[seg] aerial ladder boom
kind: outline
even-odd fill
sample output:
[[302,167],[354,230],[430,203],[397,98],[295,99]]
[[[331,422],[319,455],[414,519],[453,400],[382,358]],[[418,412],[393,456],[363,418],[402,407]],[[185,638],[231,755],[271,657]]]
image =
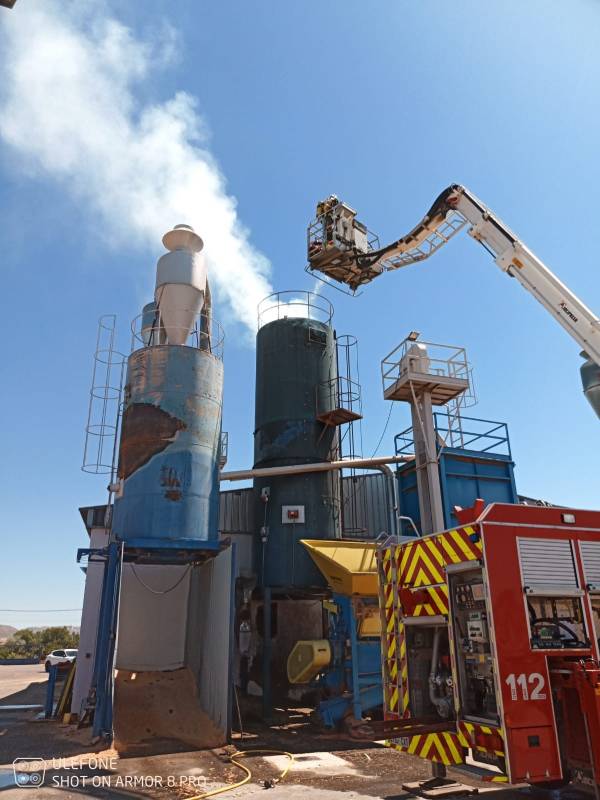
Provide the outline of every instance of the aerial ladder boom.
[[515,279],[551,313],[582,349],[586,361],[581,368],[584,391],[596,413],[600,416],[600,320],[568,287],[564,285],[538,257],[489,209],[463,186],[452,184],[441,193],[421,222],[403,237],[384,247],[377,247],[377,241],[356,218],[356,212],[333,196],[317,205],[317,218],[308,229],[308,269],[321,272],[325,277],[347,285],[353,292],[384,272],[391,271],[425,260],[436,252],[463,228],[490,253],[501,270]]

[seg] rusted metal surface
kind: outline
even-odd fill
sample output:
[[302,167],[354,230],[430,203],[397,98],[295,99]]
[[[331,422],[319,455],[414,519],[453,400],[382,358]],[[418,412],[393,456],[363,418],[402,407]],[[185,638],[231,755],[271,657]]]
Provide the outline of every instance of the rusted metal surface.
[[125,479],[146,463],[156,454],[164,450],[173,440],[177,432],[186,428],[185,423],[157,406],[149,403],[134,403],[126,408],[123,415],[121,442],[118,471],[119,478]]
[[219,486],[218,481],[221,429],[223,370],[222,362],[209,352],[186,346],[157,345],[136,350],[129,358],[118,477],[122,480],[122,495],[115,500],[113,530],[129,547],[192,548],[199,546],[218,549]]

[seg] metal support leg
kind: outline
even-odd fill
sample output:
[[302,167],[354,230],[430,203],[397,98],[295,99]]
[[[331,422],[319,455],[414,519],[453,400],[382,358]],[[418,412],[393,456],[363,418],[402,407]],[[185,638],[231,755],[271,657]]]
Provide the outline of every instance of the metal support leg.
[[272,630],[271,607],[271,587],[264,587],[263,592],[263,661],[262,665],[263,679],[263,694],[262,698],[263,714],[263,719],[269,722],[272,718],[272,698],[271,675],[271,642]]
[[351,649],[352,691],[353,696],[352,703],[354,720],[358,721],[362,719],[361,688],[359,678],[359,656],[357,630],[357,620],[354,613],[354,606],[351,598],[344,598],[347,617],[347,625],[350,633]]
[[54,706],[54,699],[55,689],[58,671],[58,665],[51,665],[48,676],[48,681],[45,706],[44,715],[45,719],[51,719],[53,714]]
[[[86,711],[93,712],[93,736],[110,740],[112,737],[114,660],[117,634],[123,548],[121,542],[111,542],[105,550],[87,551],[90,559],[104,561],[104,573],[95,654],[94,669]],[[78,561],[81,555],[86,551],[78,551]]]
[[447,774],[446,766],[439,762],[431,762],[431,772],[433,778],[446,778]]

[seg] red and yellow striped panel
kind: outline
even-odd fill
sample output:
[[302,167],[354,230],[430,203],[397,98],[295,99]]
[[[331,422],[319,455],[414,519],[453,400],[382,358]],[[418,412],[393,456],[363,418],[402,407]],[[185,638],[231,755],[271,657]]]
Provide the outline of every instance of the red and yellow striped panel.
[[[475,759],[477,751],[496,756],[499,762],[499,766],[504,769],[506,767],[505,760],[505,751],[504,736],[502,728],[474,723],[458,720],[458,730],[466,738],[468,745],[474,752]],[[505,783],[509,782],[508,776],[504,774],[491,774],[480,777],[483,782]]]
[[400,587],[415,587],[430,586],[445,583],[445,567],[449,564],[481,559],[482,555],[482,545],[480,541],[473,541],[470,537],[476,533],[475,529],[470,526],[466,526],[419,539],[402,546],[398,567],[398,581]]
[[505,757],[505,752],[504,737],[502,728],[464,721],[465,720],[458,720],[458,730],[466,737],[469,747],[484,752],[495,755],[500,758]]
[[452,732],[440,732],[442,733],[421,734],[401,739],[390,740],[386,745],[396,750],[448,766],[462,764],[465,759],[465,749],[464,739],[460,734]]
[[416,590],[410,589],[403,591],[401,599],[402,601],[402,613],[406,616],[412,617],[425,616],[448,615],[449,611],[448,594],[448,588],[446,584],[440,584],[433,586],[421,587]]
[[379,600],[381,620],[382,668],[384,683],[385,710],[387,718],[391,719],[400,717],[401,686],[399,656],[400,658],[400,643],[398,639],[398,625],[401,621],[397,607],[397,583],[394,556],[394,548],[389,546],[377,549],[377,560],[379,575]]

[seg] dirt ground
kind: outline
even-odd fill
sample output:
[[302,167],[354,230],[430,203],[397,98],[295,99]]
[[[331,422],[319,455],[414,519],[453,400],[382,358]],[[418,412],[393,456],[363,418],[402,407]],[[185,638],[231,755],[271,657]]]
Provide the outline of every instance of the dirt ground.
[[[284,781],[270,788],[265,800],[342,800],[401,800],[409,795],[402,790],[402,783],[428,778],[430,774],[430,763],[388,749],[376,743],[361,743],[320,731],[311,718],[310,709],[277,709],[268,726],[261,718],[260,701],[252,698],[242,702],[243,736],[235,727],[231,746],[212,750],[188,750],[143,756],[119,757],[115,751],[92,745],[90,728],[79,730],[73,725],[35,720],[35,712],[2,712],[1,705],[42,702],[45,696],[45,680],[29,667],[23,669],[20,688],[14,674],[11,679],[13,691],[0,699],[0,800],[27,800],[28,795],[15,785],[13,759],[41,759],[37,766],[45,770],[43,786],[27,790],[38,800],[52,800],[87,797],[117,799],[148,797],[157,800],[184,800],[221,786],[239,781],[244,775],[228,759],[237,750],[264,749],[289,751],[296,759]],[[249,784],[223,794],[223,798],[247,798],[265,790],[262,781],[276,779],[288,762],[286,756],[266,755],[244,761],[253,773]],[[548,795],[525,789],[498,789],[451,771],[450,777],[477,787],[480,792],[495,792],[494,800],[548,800]],[[574,792],[564,792],[559,800],[583,800],[584,796]],[[0,666],[0,687],[6,688],[3,677]]]

